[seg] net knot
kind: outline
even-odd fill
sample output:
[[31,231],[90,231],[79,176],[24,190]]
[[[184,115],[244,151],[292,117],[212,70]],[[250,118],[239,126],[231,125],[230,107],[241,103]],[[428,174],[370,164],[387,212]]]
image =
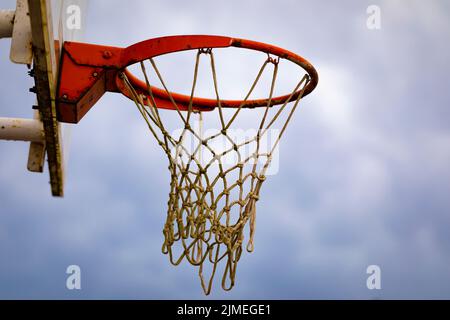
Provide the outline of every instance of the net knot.
[[270,54],[268,54],[268,57],[266,61],[269,63],[271,63],[275,65],[278,65],[280,60],[280,57],[273,58],[275,57],[270,56]]
[[206,218],[205,215],[200,215],[195,219],[197,225],[198,224],[203,224],[206,222]]
[[[187,209],[191,208],[192,206],[192,204],[190,203],[183,203],[182,208],[186,210]],[[188,217],[190,217],[189,215]]]
[[200,48],[199,51],[200,54],[211,54],[212,52],[212,48]]
[[249,193],[249,198],[254,200],[257,201],[259,200],[259,195],[256,194],[252,192]]

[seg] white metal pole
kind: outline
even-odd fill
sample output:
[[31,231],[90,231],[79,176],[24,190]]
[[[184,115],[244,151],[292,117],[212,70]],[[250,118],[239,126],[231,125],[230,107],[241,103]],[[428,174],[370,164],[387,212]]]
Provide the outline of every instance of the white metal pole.
[[0,39],[3,38],[8,38],[12,37],[14,21],[15,10],[5,10],[1,9],[0,12]]
[[42,122],[40,120],[30,119],[6,118],[0,118],[0,140],[5,140],[28,141],[44,143],[45,138],[45,134],[43,128]]

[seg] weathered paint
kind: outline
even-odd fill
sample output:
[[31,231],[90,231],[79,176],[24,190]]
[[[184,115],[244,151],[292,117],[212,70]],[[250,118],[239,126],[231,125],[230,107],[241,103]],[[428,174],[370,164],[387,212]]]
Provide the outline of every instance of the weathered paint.
[[[315,69],[309,62],[299,55],[278,47],[254,41],[218,36],[193,35],[189,36],[173,36],[157,38],[144,41],[125,48],[70,42],[66,42],[63,46],[57,98],[58,121],[77,123],[92,107],[106,91],[122,93],[128,97],[132,98],[123,82],[121,74],[125,74],[138,94],[146,95],[149,102],[147,84],[133,75],[125,68],[129,65],[161,55],[186,50],[236,47],[259,51],[288,60],[302,68],[309,76],[308,82],[304,90],[301,88],[293,94],[289,94],[271,98],[270,105],[277,105],[296,100],[300,95],[306,96],[313,91],[318,82],[318,75]],[[190,100],[190,96],[173,93],[168,94],[165,90],[155,87],[151,87],[158,108],[175,109],[170,97],[175,101],[179,110],[188,110]],[[246,108],[263,107],[268,105],[269,99],[257,99],[244,102],[240,100],[221,100],[221,105],[230,109],[242,106]],[[193,110],[209,111],[214,109],[217,105],[217,100],[193,97]]]
[[45,134],[45,140],[52,192],[53,196],[63,196],[64,184],[64,175],[62,167],[62,149],[60,143],[60,126],[56,119],[56,111],[55,90],[57,66],[57,62],[54,53],[56,49],[54,37],[51,35],[53,30],[52,21],[50,13],[50,2],[43,0],[28,0],[33,43],[33,55],[34,77],[39,108],[40,116],[44,126]]
[[45,135],[42,122],[38,120],[32,119],[5,118],[4,118],[0,118],[0,140],[30,141],[35,142],[43,143],[45,140]]

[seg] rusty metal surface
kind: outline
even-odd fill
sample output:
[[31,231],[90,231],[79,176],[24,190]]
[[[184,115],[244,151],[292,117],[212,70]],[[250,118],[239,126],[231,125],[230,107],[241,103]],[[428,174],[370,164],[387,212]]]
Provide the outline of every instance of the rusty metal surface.
[[35,87],[34,90],[37,95],[40,116],[44,126],[45,134],[45,142],[49,167],[51,189],[54,196],[63,196],[64,176],[62,168],[62,155],[60,141],[60,130],[59,125],[56,119],[56,109],[55,92],[56,76],[54,73],[57,69],[57,62],[55,58],[55,47],[54,38],[50,36],[53,30],[50,12],[49,3],[43,0],[29,0],[28,4],[29,6],[33,44],[33,60]]

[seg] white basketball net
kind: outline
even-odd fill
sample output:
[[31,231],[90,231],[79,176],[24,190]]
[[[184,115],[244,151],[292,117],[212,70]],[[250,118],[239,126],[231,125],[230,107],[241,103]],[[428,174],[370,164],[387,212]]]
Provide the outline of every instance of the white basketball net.
[[[148,96],[138,94],[125,74],[121,75],[140,113],[146,122],[151,132],[168,157],[171,180],[167,216],[163,231],[165,237],[161,252],[168,255],[172,264],[177,265],[186,260],[193,265],[198,266],[201,285],[206,295],[210,293],[214,276],[222,264],[222,288],[229,291],[234,285],[237,265],[243,251],[244,229],[248,224],[249,235],[246,245],[247,251],[252,252],[256,214],[256,203],[275,149],[301,99],[304,90],[309,81],[308,75],[304,74],[285,103],[278,106],[272,106],[271,102],[276,83],[279,61],[269,56],[262,66],[255,80],[240,107],[226,110],[221,104],[217,82],[215,63],[212,49],[200,49],[196,56],[193,84],[188,111],[181,111],[172,97],[153,59],[148,59],[161,84],[169,96],[181,124],[179,133],[175,136],[166,130],[155,102],[145,65],[141,61],[141,69],[148,88]],[[243,109],[268,64],[273,64],[272,81],[267,105],[264,109],[261,120],[254,136],[237,143],[229,133],[235,120]],[[220,127],[206,135],[202,130],[202,112],[193,111],[193,101],[197,80],[199,61],[202,54],[209,55],[217,105],[213,112],[217,112],[220,120]],[[283,112],[287,115],[270,150],[261,147],[261,142]],[[219,138],[228,143],[228,147],[219,149],[213,144]],[[232,112],[231,120],[225,121],[224,112]],[[275,114],[270,118],[268,110],[277,107]],[[291,102],[297,90],[301,90],[301,94]],[[207,277],[205,263],[211,263]],[[180,250],[175,250],[175,245],[180,246]],[[229,181],[230,175],[234,177],[233,181]],[[234,162],[230,163],[230,154]],[[246,154],[241,153],[246,148]],[[250,145],[252,150],[248,152]]]

